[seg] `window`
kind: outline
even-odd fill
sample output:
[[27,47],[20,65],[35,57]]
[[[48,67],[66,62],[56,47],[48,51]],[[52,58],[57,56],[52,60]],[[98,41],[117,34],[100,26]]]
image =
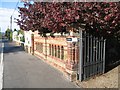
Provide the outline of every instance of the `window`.
[[61,50],[61,58],[63,61],[64,57],[64,47],[62,45]]

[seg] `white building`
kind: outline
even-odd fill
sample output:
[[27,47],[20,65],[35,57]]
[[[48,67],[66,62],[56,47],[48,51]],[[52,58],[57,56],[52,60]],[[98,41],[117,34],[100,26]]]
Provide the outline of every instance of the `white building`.
[[17,40],[18,34],[18,32],[16,31],[14,31],[12,35],[13,42],[14,41],[19,41]]
[[31,30],[29,31],[24,31],[24,36],[25,40],[24,47],[27,52],[31,53],[32,47],[32,31]]

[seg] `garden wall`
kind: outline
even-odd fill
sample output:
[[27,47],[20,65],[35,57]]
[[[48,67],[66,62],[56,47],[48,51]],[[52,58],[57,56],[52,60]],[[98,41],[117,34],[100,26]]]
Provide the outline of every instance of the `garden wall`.
[[35,33],[34,31],[34,55],[36,55],[38,57],[42,60],[43,60],[53,66],[59,70],[65,74],[63,75],[66,75],[68,79],[72,80],[71,81],[76,79],[78,77],[76,77],[77,75],[76,70],[77,72],[78,58],[78,44],[72,43],[67,42],[66,39],[68,37],[63,37],[59,36],[55,37],[43,37],[39,35],[38,34],[37,30]]

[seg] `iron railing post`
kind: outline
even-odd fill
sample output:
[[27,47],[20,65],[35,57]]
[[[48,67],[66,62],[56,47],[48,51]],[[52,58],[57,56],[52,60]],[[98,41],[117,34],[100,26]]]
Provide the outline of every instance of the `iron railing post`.
[[82,52],[83,47],[82,44],[82,30],[79,29],[80,38],[79,39],[79,80],[82,81],[83,70],[82,69],[83,65]]
[[106,39],[104,39],[104,45],[103,58],[103,73],[105,73],[105,51],[106,43]]

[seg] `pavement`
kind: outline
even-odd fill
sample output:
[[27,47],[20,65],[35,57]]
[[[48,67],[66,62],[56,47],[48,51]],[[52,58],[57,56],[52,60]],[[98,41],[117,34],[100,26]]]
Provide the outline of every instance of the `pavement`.
[[4,65],[3,84],[3,88],[77,88],[79,87],[74,84],[76,83],[71,82],[64,77],[62,73],[54,68],[43,61],[34,56],[29,54],[24,51],[23,50],[20,46],[15,46],[15,43],[11,42],[4,41]]
[[[8,42],[6,39],[4,42],[4,60],[2,65],[0,62],[0,90],[3,86],[3,88],[80,88],[78,87],[85,88],[119,88],[120,86],[118,82],[118,79],[120,75],[120,69],[120,65],[108,72],[102,75],[94,77],[87,81],[80,82],[79,80],[77,83],[77,87],[75,83],[71,82],[65,78],[61,72],[54,68],[38,58],[25,52],[20,46],[15,45],[15,43],[13,42]],[[0,52],[2,52],[2,42],[0,42]],[[2,53],[0,53],[0,60],[2,60]],[[4,68],[3,67],[4,64]],[[4,73],[3,71],[4,70]]]
[[3,50],[4,44],[2,43],[2,39],[0,39],[0,90],[2,89],[3,85],[3,65],[4,67],[3,62]]

